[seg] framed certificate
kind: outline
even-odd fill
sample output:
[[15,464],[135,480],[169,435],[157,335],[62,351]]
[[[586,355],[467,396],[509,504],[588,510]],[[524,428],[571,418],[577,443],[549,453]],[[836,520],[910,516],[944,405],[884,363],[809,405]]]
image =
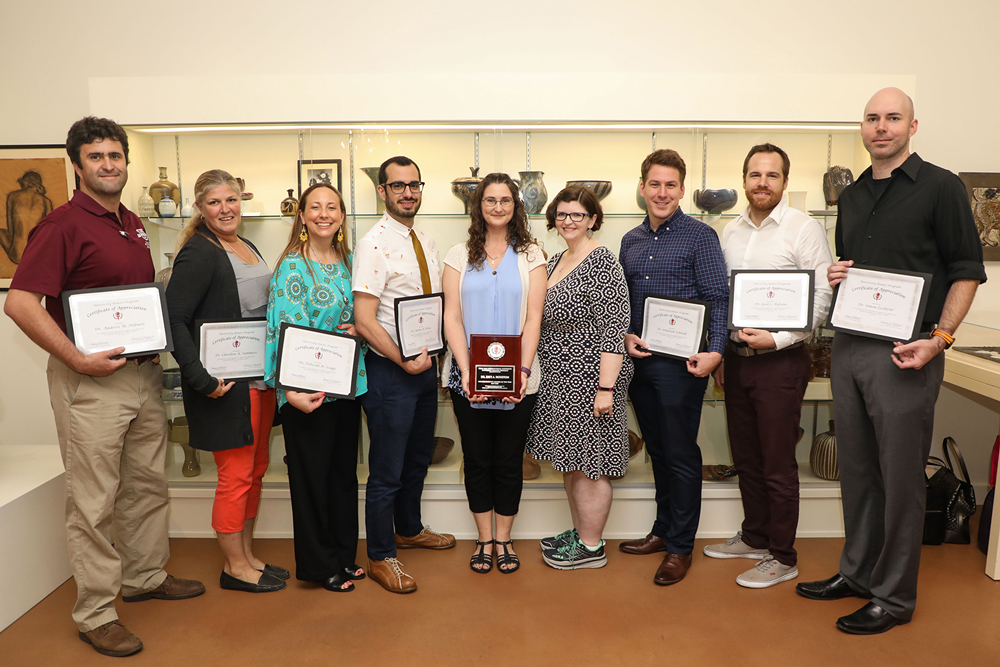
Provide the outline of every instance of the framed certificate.
[[704,349],[707,337],[708,323],[711,306],[708,302],[673,298],[656,295],[647,295],[644,300],[643,309],[643,328],[641,337],[648,345],[647,351],[656,354],[685,360]]
[[883,269],[869,266],[856,265],[849,268],[847,276],[834,290],[829,319],[829,328],[838,331],[890,341],[910,342],[919,334],[927,301],[932,274]]
[[265,356],[267,323],[265,318],[248,318],[239,320],[200,320],[196,323],[199,328],[200,335],[199,356],[204,367],[213,376],[227,381],[238,380],[263,380],[265,373]]
[[442,292],[430,294],[396,298],[394,303],[397,339],[402,361],[411,360],[420,355],[422,348],[426,347],[430,355],[437,354],[445,350],[445,340],[443,324],[443,306],[444,296]]
[[521,335],[488,335],[470,334],[470,364],[471,384],[470,389],[473,394],[489,396],[493,398],[515,397],[520,395],[521,386]]
[[733,270],[730,280],[729,329],[736,330],[748,327],[773,331],[812,331],[813,295],[815,283],[815,270]]
[[125,346],[124,357],[151,355],[174,350],[167,314],[164,287],[162,283],[145,284],[64,291],[62,297],[68,336],[80,351],[87,354]]
[[332,397],[353,399],[355,395],[357,374],[361,350],[361,339],[354,336],[300,326],[283,322],[280,327],[275,379],[275,386],[282,389],[310,393],[321,391]]

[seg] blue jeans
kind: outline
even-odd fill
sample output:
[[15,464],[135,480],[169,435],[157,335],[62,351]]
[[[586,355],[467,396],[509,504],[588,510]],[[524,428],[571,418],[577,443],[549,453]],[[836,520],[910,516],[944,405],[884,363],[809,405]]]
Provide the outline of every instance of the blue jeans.
[[393,362],[369,351],[365,357],[369,389],[360,397],[367,419],[370,441],[365,517],[368,557],[375,561],[396,556],[394,532],[406,537],[416,536],[423,528],[420,507],[423,484],[434,449],[434,430],[437,408],[437,384],[435,366],[418,375],[411,375]]
[[692,553],[700,516],[702,479],[701,473],[702,455],[696,440],[700,424],[700,416],[708,378],[697,378],[688,372],[684,361],[660,356],[634,359],[635,375],[629,387],[629,393],[653,469],[657,510],[656,518],[651,532],[664,540],[668,552],[684,555]]

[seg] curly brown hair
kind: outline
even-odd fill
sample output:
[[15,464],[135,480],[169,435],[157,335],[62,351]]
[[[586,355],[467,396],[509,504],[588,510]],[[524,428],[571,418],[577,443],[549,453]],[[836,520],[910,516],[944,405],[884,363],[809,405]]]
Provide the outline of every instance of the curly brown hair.
[[467,243],[468,263],[476,269],[480,269],[486,257],[485,245],[488,226],[482,211],[482,202],[485,190],[489,185],[498,184],[507,186],[514,201],[513,218],[508,222],[506,239],[509,245],[512,245],[516,253],[523,253],[534,242],[528,230],[528,218],[519,195],[518,186],[510,176],[504,173],[495,172],[487,175],[479,184],[474,192],[469,204],[471,221]]

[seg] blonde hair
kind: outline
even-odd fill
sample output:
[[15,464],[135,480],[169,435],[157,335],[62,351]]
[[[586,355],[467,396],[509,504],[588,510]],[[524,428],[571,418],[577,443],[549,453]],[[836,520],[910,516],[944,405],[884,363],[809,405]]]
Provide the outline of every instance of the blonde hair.
[[[312,269],[312,262],[307,256],[305,249],[309,242],[308,240],[303,241],[300,236],[304,227],[303,212],[309,196],[316,190],[322,188],[327,188],[337,195],[342,215],[342,223],[339,231],[344,232],[347,218],[346,209],[343,197],[339,190],[331,184],[323,182],[319,182],[307,188],[298,200],[297,212],[292,227],[288,243],[275,264],[275,272],[280,267],[286,256],[292,253],[298,253],[306,262],[307,271],[315,280],[315,275]],[[340,240],[334,239],[333,246],[350,275],[351,269],[350,255],[351,251],[347,239],[347,234],[343,233]]]
[[[228,185],[238,194],[242,194],[242,190],[238,182],[232,175],[222,169],[212,169],[201,174],[195,182],[195,199],[198,204],[203,205],[208,192],[217,187]],[[200,207],[195,207],[195,212],[182,229],[178,236],[175,253],[179,251],[195,234],[208,238],[200,229],[206,223]],[[220,244],[212,242],[220,248]]]

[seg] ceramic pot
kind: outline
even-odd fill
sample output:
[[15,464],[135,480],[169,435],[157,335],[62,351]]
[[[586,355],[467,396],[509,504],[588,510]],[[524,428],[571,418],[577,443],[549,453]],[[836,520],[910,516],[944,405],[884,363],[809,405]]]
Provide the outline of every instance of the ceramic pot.
[[639,208],[644,212],[648,212],[647,205],[645,200],[641,193],[641,188],[642,184],[640,182],[636,187],[636,202]]
[[812,369],[814,377],[826,378],[830,378],[830,372],[833,336],[829,336],[823,335],[820,329],[816,329],[808,340],[807,346],[812,360]]
[[531,480],[536,479],[540,476],[541,470],[539,463],[529,454],[526,453],[523,458],[522,463],[522,480]]
[[431,464],[437,464],[443,462],[454,448],[454,439],[443,437],[435,437],[435,448],[432,455]]
[[177,205],[175,200],[168,196],[163,196],[158,203],[158,208],[160,216],[165,218],[174,217],[177,211]]
[[629,454],[629,458],[635,457],[642,449],[644,445],[643,439],[636,433],[630,429],[628,431]]
[[376,213],[380,215],[383,214],[385,209],[384,202],[378,193],[378,174],[380,167],[362,167],[361,169],[370,179],[375,187],[376,195]]
[[544,172],[540,171],[522,171],[518,174],[522,177],[519,185],[521,198],[527,215],[542,213],[547,202],[547,191],[542,180]]
[[297,199],[293,196],[294,190],[292,189],[287,189],[288,196],[280,202],[280,209],[281,215],[294,217],[297,212]]
[[184,452],[185,458],[182,468],[182,474],[186,477],[194,477],[201,474],[201,469],[197,451],[189,445],[189,428],[186,416],[181,416],[168,421],[168,441],[179,444]]
[[813,472],[818,478],[835,481],[839,479],[839,471],[837,453],[837,445],[834,420],[830,420],[829,424],[830,428],[828,432],[820,433],[815,438],[810,453],[810,465]]
[[574,186],[578,185],[583,186],[591,190],[600,202],[612,192],[612,182],[600,180],[575,180],[566,182],[566,187]]
[[248,192],[246,188],[245,180],[240,177],[235,177],[235,179],[239,185],[241,190],[240,197],[241,201],[247,201],[252,200],[254,196],[252,192]]
[[823,176],[823,190],[826,203],[828,207],[836,206],[839,199],[840,194],[846,187],[854,182],[853,174],[849,168],[841,166],[831,166]]
[[189,218],[193,216],[193,207],[191,206],[189,198],[185,198],[185,204],[181,210],[180,215],[185,218]]
[[[172,266],[174,254],[173,252],[164,253],[168,260],[168,266],[165,268],[157,272],[154,278],[154,282],[162,282],[165,289],[172,273]],[[164,387],[168,389],[173,387]]]
[[732,189],[724,189],[712,190],[707,189],[703,190],[696,190],[694,194],[694,202],[696,207],[708,214],[717,215],[733,208],[737,202],[738,198],[736,190]]
[[479,167],[470,167],[471,176],[459,178],[452,181],[451,186],[452,193],[463,202],[465,214],[469,214],[469,205],[473,194],[482,180],[478,175]]
[[157,216],[163,216],[159,203],[163,197],[169,197],[175,204],[174,210],[176,213],[176,202],[180,200],[180,193],[177,185],[168,180],[167,167],[159,167],[159,180],[149,186],[149,194],[153,201]]
[[148,187],[143,185],[143,191],[137,202],[137,215],[142,218],[156,217],[156,211],[153,199],[148,193]]

